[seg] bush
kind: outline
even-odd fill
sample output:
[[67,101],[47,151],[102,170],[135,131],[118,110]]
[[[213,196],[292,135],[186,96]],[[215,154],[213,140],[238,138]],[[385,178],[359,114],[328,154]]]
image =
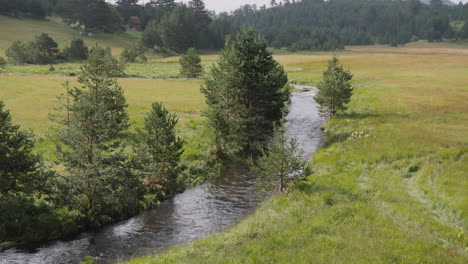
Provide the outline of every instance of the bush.
[[105,65],[108,69],[109,77],[120,77],[125,75],[124,71],[125,67],[119,60],[112,56],[110,48],[92,47],[89,52],[88,63],[92,63],[94,65]]
[[0,57],[0,68],[6,67],[5,66],[7,63],[7,61],[2,57]]
[[34,41],[28,43],[27,48],[27,53],[30,57],[29,59],[29,63],[36,64],[46,64],[54,62],[59,52],[58,45],[49,35],[45,33],[41,33],[41,34],[35,37]]
[[147,59],[145,55],[146,49],[143,47],[139,46],[135,46],[133,47],[124,49],[121,55],[121,61],[124,63],[133,63],[138,62],[143,63],[147,62]]
[[191,78],[196,78],[202,75],[203,73],[203,68],[201,64],[201,59],[194,48],[190,48],[187,53],[181,57],[179,61],[181,66],[181,70],[180,75],[184,77]]
[[10,60],[12,62],[16,64],[20,64],[27,63],[28,59],[28,57],[26,49],[26,44],[21,41],[14,41],[10,47],[6,50],[6,55]]
[[410,42],[417,42],[421,39],[416,35],[413,35],[410,40]]
[[34,40],[26,44],[20,41],[16,41],[7,49],[6,54],[9,59],[14,63],[21,64],[25,63],[38,64],[46,64],[54,62],[58,54],[58,45],[47,33],[43,33],[37,36],[36,36]]
[[66,60],[72,61],[81,60],[86,60],[88,57],[88,48],[82,39],[75,39],[71,41],[69,45],[64,48],[63,53],[64,56]]

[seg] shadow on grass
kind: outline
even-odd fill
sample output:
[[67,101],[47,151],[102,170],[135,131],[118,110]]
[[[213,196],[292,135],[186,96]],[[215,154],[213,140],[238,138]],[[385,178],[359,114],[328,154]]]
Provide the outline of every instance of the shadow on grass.
[[353,112],[349,113],[342,113],[335,116],[336,119],[361,119],[372,118],[381,117],[382,115],[371,113],[360,113]]
[[347,132],[344,132],[335,134],[331,135],[328,135],[323,145],[323,148],[327,148],[336,143],[346,141],[349,137],[351,134]]
[[308,195],[320,195],[324,200],[325,204],[329,205],[333,205],[340,202],[350,202],[359,200],[363,198],[362,196],[352,190],[336,186],[329,186],[320,184],[305,180],[307,181],[302,181],[296,184],[296,189]]
[[336,119],[340,120],[351,119],[357,120],[371,118],[405,118],[409,117],[409,113],[389,113],[385,114],[369,113],[362,113],[351,112],[347,113],[341,113],[336,115],[335,118]]

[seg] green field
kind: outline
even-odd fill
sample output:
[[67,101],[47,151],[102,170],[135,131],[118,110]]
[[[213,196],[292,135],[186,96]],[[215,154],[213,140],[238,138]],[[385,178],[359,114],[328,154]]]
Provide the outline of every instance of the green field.
[[[168,254],[135,260],[130,263],[468,263],[468,257],[468,161],[468,49],[460,45],[419,43],[397,48],[379,46],[363,47],[349,47],[347,51],[339,53],[342,63],[354,73],[356,90],[347,113],[329,122],[324,126],[328,134],[328,143],[311,158],[315,173],[294,192],[268,200],[251,216],[229,231],[196,242],[190,246],[171,250]],[[119,79],[119,83],[124,87],[132,123],[138,126],[153,101],[161,101],[180,117],[179,131],[189,144],[196,144],[190,140],[205,107],[204,99],[199,90],[202,80],[176,79],[179,69],[177,57],[153,60],[146,64],[129,64],[126,70],[127,78]],[[46,156],[51,159],[50,144],[46,139],[52,124],[47,115],[52,112],[55,98],[62,90],[62,83],[67,80],[75,83],[75,78],[67,75],[78,72],[79,64],[57,64],[53,73],[48,71],[49,66],[8,66],[0,77],[0,98],[11,111],[14,122],[26,129],[33,129],[41,140],[37,150],[48,152]],[[0,16],[2,36],[0,40],[0,55],[15,39],[28,40],[40,32],[47,32],[62,45],[78,34],[57,20],[29,22]],[[275,56],[286,68],[291,81],[314,84],[318,82],[331,54],[289,54],[285,52]],[[115,55],[124,47],[131,44],[134,35],[99,35],[87,40],[89,45],[96,40],[103,46],[111,46]],[[205,68],[209,69],[218,56],[211,55],[202,57]]]
[[[8,48],[15,40],[19,40],[27,42],[33,39],[35,35],[42,33],[48,33],[59,45],[60,50],[71,40],[75,38],[80,38],[79,31],[77,30],[73,30],[58,18],[49,18],[44,20],[18,19],[4,16],[0,16],[0,31],[1,35],[0,40],[0,56],[3,56],[5,52]],[[128,32],[116,34],[101,34],[103,33],[94,34],[93,37],[82,37],[85,42],[90,46],[98,44],[99,46],[111,47],[114,55],[119,55],[123,48],[128,47],[135,43],[139,37],[139,32],[129,31]]]
[[[287,195],[275,197],[267,201],[251,216],[232,229],[196,242],[190,246],[174,249],[163,255],[133,260],[132,264],[145,263],[468,263],[468,192],[468,165],[467,156],[468,144],[468,57],[465,49],[447,51],[445,47],[428,47],[424,50],[405,48],[360,47],[352,52],[343,53],[340,60],[354,73],[356,90],[347,113],[325,124],[328,135],[328,143],[310,158],[315,172],[293,192]],[[321,55],[282,55],[276,57],[287,67],[291,79],[316,84],[329,56]]]

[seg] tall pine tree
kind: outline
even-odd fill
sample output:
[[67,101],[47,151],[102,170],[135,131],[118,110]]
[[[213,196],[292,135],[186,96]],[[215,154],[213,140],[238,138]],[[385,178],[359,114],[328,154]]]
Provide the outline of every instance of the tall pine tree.
[[223,153],[231,153],[244,150],[257,141],[263,140],[271,135],[273,128],[273,123],[280,120],[284,106],[289,97],[289,90],[286,86],[288,79],[283,67],[274,60],[271,53],[267,49],[267,45],[264,38],[251,29],[243,29],[236,37],[227,41],[226,46],[222,52],[218,63],[212,69],[202,90],[209,108],[206,114],[209,119],[209,123],[214,131],[214,151],[219,157]]
[[[68,90],[73,101],[69,107],[70,113],[68,126],[62,129],[61,141],[58,145],[58,156],[66,169],[65,177],[77,200],[76,206],[83,206],[89,220],[88,224],[95,226],[123,216],[135,213],[138,209],[138,194],[139,182],[132,172],[121,142],[121,138],[128,125],[127,105],[122,89],[112,77],[112,64],[108,64],[103,55],[107,51],[97,47],[90,51],[88,62],[82,66],[78,81],[81,86]],[[85,201],[80,201],[82,196]]]

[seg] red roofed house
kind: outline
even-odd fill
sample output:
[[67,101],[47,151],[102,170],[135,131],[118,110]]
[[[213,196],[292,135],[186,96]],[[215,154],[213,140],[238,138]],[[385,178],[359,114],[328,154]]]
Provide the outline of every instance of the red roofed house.
[[128,29],[138,30],[142,30],[143,26],[143,25],[140,18],[136,16],[131,16],[129,19],[127,27],[128,27]]

